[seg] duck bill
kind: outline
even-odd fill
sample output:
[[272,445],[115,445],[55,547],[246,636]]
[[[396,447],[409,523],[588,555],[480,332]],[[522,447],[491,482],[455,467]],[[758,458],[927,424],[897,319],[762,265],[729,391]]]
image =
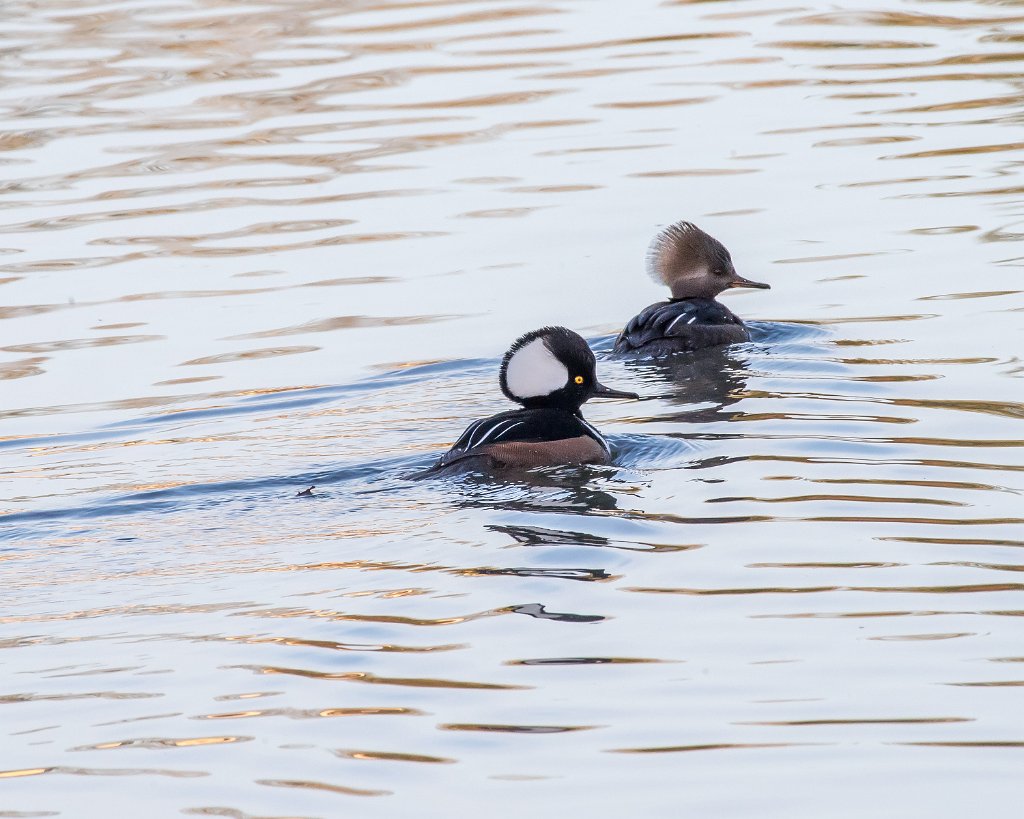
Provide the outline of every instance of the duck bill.
[[618,398],[639,399],[640,395],[631,392],[616,390],[605,386],[596,382],[590,397],[605,398]]
[[771,289],[769,284],[765,283],[757,282],[738,276],[731,280],[728,286],[730,288],[744,288],[767,289]]

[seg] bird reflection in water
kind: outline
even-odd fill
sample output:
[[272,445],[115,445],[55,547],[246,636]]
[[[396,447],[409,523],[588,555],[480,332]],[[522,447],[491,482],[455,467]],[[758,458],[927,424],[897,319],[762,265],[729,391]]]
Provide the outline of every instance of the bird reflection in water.
[[586,623],[593,623],[605,620],[605,616],[559,612],[548,612],[543,604],[534,603],[509,607],[507,611],[513,613],[526,615],[534,618],[552,620],[563,622]]
[[615,496],[594,486],[595,479],[607,477],[613,470],[606,467],[574,466],[534,469],[526,471],[505,470],[498,476],[485,472],[467,471],[451,477],[458,482],[460,492],[453,500],[460,508],[475,509],[500,509],[504,511],[535,513],[541,512],[571,514],[588,514],[618,510],[618,504]]
[[520,525],[488,525],[489,530],[506,534],[513,538],[517,545],[532,547],[548,546],[571,547],[607,547],[611,545],[611,541],[604,536],[581,532]]
[[[611,541],[601,536],[576,532],[526,526],[489,525],[487,530],[509,534],[519,546],[607,546]],[[484,567],[471,570],[472,574],[478,576],[506,576],[591,582],[617,579],[603,569],[523,566],[502,568]],[[530,603],[509,606],[501,610],[509,613],[520,614],[539,619],[579,623],[593,623],[607,619],[602,615],[549,611],[544,603]]]
[[657,389],[655,381],[667,387],[656,397],[673,405],[687,407],[684,411],[667,413],[651,419],[658,421],[674,421],[686,423],[704,423],[730,420],[741,413],[725,409],[743,399],[749,372],[749,363],[741,348],[723,346],[686,353],[679,353],[651,359],[626,360],[625,366],[643,380],[649,389]]

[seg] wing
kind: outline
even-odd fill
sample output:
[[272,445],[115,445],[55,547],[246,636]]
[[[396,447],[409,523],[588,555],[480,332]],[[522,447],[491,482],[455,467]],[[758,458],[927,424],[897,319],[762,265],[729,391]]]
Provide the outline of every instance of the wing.
[[531,409],[503,413],[472,423],[437,465],[445,466],[462,459],[491,453],[494,446],[500,444],[531,444],[587,437],[597,443],[602,450],[608,452],[608,445],[597,430],[581,418],[569,412],[549,409]]
[[516,429],[524,424],[523,420],[513,417],[507,417],[502,414],[474,422],[463,434],[453,446],[452,450],[467,451],[488,442],[495,442],[505,439]]
[[709,299],[695,300],[660,302],[646,308],[629,322],[615,342],[614,351],[619,353],[637,350],[657,342],[658,352],[687,351],[747,340],[748,334],[741,320],[719,302]]

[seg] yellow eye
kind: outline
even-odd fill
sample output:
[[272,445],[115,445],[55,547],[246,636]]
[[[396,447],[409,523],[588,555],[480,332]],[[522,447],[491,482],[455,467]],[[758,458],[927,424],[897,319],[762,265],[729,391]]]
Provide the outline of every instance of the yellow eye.
[[583,376],[578,375],[574,378],[574,382],[578,385],[583,384],[585,380]]

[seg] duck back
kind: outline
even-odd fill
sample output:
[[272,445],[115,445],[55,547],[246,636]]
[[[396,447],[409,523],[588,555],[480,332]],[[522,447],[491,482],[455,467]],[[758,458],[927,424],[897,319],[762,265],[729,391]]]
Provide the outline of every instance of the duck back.
[[735,343],[749,340],[749,333],[744,323],[724,305],[712,298],[691,298],[660,302],[650,305],[630,320],[615,342],[613,350],[618,354],[640,351],[650,355],[662,355]]

